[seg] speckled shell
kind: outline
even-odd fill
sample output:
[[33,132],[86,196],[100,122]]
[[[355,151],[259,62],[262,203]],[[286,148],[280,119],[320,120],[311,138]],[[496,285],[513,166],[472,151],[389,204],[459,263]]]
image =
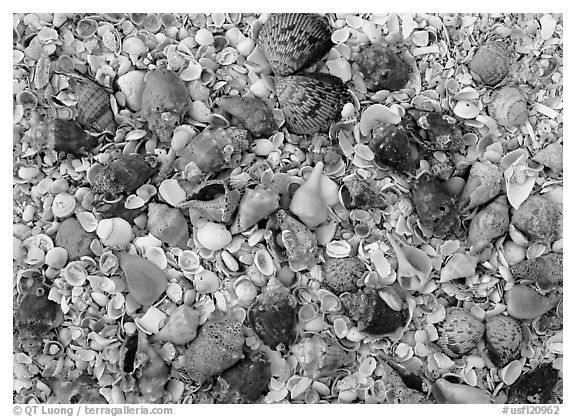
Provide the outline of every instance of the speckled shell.
[[71,78],[69,82],[78,98],[77,106],[78,110],[78,115],[76,119],[85,129],[94,129],[101,131],[116,132],[116,123],[111,108],[110,99],[109,95],[103,87],[96,83],[88,79],[81,79]]
[[560,284],[563,280],[563,254],[555,253],[549,253],[549,254],[535,258],[525,260],[517,264],[510,266],[510,270],[514,278],[518,280],[523,279],[534,281],[543,284]]
[[423,140],[423,145],[430,150],[451,151],[458,151],[464,144],[462,133],[459,123],[454,117],[448,115],[435,112],[427,112],[416,110],[409,110],[408,112],[411,117],[413,117],[416,123],[421,129],[419,137]]
[[183,249],[187,249],[187,242],[189,238],[188,222],[180,209],[170,207],[164,204],[150,203],[148,206],[148,215],[147,226],[150,233],[167,244],[172,247],[179,247]]
[[519,230],[532,240],[545,242],[549,242],[553,239],[558,219],[558,214],[555,209],[553,203],[539,195],[530,195],[518,208],[512,210],[512,214],[511,223]]
[[554,369],[552,362],[548,362],[542,364],[537,368],[520,376],[518,380],[510,387],[508,394],[508,404],[550,404],[558,401],[554,397],[554,388],[559,379],[559,374],[558,370]]
[[259,32],[257,42],[263,49],[271,65],[275,75],[280,76],[290,75],[305,67],[312,65],[326,55],[332,46],[330,27],[327,19],[316,14],[302,13],[273,13]]
[[83,155],[97,146],[98,142],[97,138],[90,135],[75,121],[69,120],[56,119],[48,121],[48,144],[56,151],[62,151],[77,156]]
[[446,181],[451,177],[453,172],[455,168],[453,164],[449,161],[440,161],[433,157],[429,159],[430,166],[430,170],[431,174],[440,179]]
[[347,209],[361,208],[362,209],[381,209],[385,208],[389,205],[384,198],[368,183],[366,181],[353,180],[344,182],[343,183],[339,191],[341,204]]
[[374,163],[379,167],[383,169],[388,166],[398,171],[406,172],[416,168],[417,158],[413,157],[409,141],[403,127],[387,123],[380,123],[372,129],[372,139],[369,145],[374,153]]
[[82,256],[90,256],[92,253],[90,246],[93,239],[97,238],[96,234],[85,231],[78,220],[74,218],[68,218],[62,222],[55,237],[55,242],[56,246],[65,248],[68,252],[68,261],[77,260]]
[[458,211],[454,197],[450,195],[436,178],[429,174],[425,173],[419,177],[413,186],[413,197],[419,219],[425,226],[431,229],[436,237],[442,238],[451,235],[457,235],[460,231],[460,220]]
[[310,268],[316,264],[315,257],[318,250],[316,235],[312,232],[303,224],[290,215],[284,210],[278,210],[269,220],[267,228],[280,229],[280,240],[284,246],[286,259],[288,260],[290,268],[294,271],[300,271]]
[[215,403],[224,404],[235,403],[255,403],[261,395],[267,391],[271,376],[270,362],[263,353],[258,351],[249,357],[242,359],[239,363],[225,371],[218,378],[218,383],[217,387],[221,385],[222,389],[216,391]]
[[354,353],[344,350],[340,344],[331,338],[323,337],[315,334],[310,337],[304,337],[296,344],[292,346],[291,351],[303,371],[304,376],[314,379],[334,375],[343,367],[352,365],[354,361]]
[[393,91],[403,88],[408,81],[410,72],[410,66],[399,58],[391,49],[378,45],[372,45],[360,52],[356,60],[358,66],[364,77],[364,80],[369,90],[380,90],[385,89]]
[[101,193],[119,194],[120,193],[131,193],[145,183],[157,172],[157,168],[153,167],[140,155],[123,155],[102,168],[96,175],[92,189],[96,192]]
[[478,48],[468,66],[471,72],[475,73],[483,83],[490,86],[494,86],[498,84],[505,78],[508,73],[511,59],[505,43],[501,41],[495,41],[483,45]]
[[327,131],[332,123],[340,119],[342,109],[345,103],[349,101],[349,93],[340,78],[326,74],[319,74],[293,75],[276,79],[275,87],[280,107],[284,114],[286,126],[291,133],[300,134],[310,134]]
[[232,96],[230,97],[220,97],[215,100],[215,104],[239,120],[242,126],[257,138],[271,135],[277,128],[273,113],[265,101],[257,97],[248,97]]
[[193,208],[199,211],[201,215],[210,220],[226,223],[230,222],[240,200],[240,192],[237,190],[229,190],[223,181],[215,180],[210,180],[198,187],[192,194],[190,199],[179,205],[179,208]]
[[335,258],[327,257],[326,262],[323,267],[324,277],[324,285],[330,289],[334,294],[338,295],[344,292],[355,292],[358,288],[356,282],[363,276],[366,269],[364,262],[357,257]]
[[478,344],[484,333],[485,328],[483,323],[467,311],[462,308],[456,307],[447,308],[445,320],[438,324],[438,336],[439,334],[438,344],[446,355],[452,358],[459,358],[468,353]]
[[495,366],[501,367],[513,360],[517,358],[520,354],[523,338],[521,325],[519,321],[509,316],[503,315],[499,315],[487,320],[485,327],[485,336],[486,346],[488,350],[488,356]]
[[529,113],[525,99],[522,93],[518,88],[507,86],[494,91],[492,95],[492,100],[488,107],[488,113],[497,121],[499,125],[506,127],[510,127],[522,125],[527,119]]

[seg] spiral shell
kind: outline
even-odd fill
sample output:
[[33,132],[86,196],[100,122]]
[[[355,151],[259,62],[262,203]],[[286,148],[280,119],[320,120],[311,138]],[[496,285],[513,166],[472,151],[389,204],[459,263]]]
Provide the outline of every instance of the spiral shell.
[[507,86],[505,86],[493,92],[492,96],[492,100],[488,107],[488,112],[501,126],[510,127],[522,125],[527,119],[529,113],[525,99],[522,93],[518,88]]
[[486,346],[488,350],[488,355],[490,359],[496,366],[501,367],[513,360],[517,358],[520,354],[523,337],[521,325],[519,321],[509,316],[503,315],[498,315],[487,321],[485,328],[485,334]]
[[332,75],[316,73],[318,74],[294,75],[276,79],[275,87],[280,107],[285,117],[286,126],[291,133],[300,134],[310,134],[327,131],[331,124],[340,118],[342,109],[345,103],[349,101],[349,93],[340,79]]
[[88,129],[93,128],[99,131],[105,131],[114,133],[116,130],[116,122],[111,107],[109,94],[102,86],[86,78],[79,79],[71,78],[69,82],[78,98],[77,106],[78,110],[78,115],[76,119],[84,128]]
[[92,254],[90,247],[92,240],[97,237],[94,233],[90,233],[85,231],[78,220],[74,218],[68,218],[60,224],[55,240],[56,246],[61,247],[67,250],[69,260],[76,260],[83,256],[88,256]]
[[240,198],[240,192],[237,190],[229,190],[223,181],[216,180],[212,180],[200,185],[193,193],[190,199],[180,204],[178,208],[192,208],[198,210],[200,214],[210,220],[226,223],[230,222],[233,214],[239,204]]
[[468,64],[470,71],[478,76],[483,83],[490,86],[494,86],[498,84],[505,78],[508,73],[511,59],[505,43],[501,41],[495,41],[480,46],[476,51],[472,59]]
[[365,83],[369,90],[375,91],[384,89],[393,91],[398,90],[404,87],[408,81],[410,72],[410,68],[408,64],[403,61],[389,48],[378,45],[372,45],[362,51],[357,58],[356,61],[360,70],[364,76]]
[[446,309],[446,319],[438,325],[438,332],[439,336],[438,343],[445,354],[452,358],[459,358],[471,351],[478,344],[484,333],[484,324],[467,311],[462,308],[456,307]]
[[330,28],[327,19],[316,14],[302,13],[273,13],[259,32],[257,42],[263,49],[269,61],[276,76],[284,76],[292,74],[319,61],[332,47]]
[[357,257],[347,257],[345,258],[327,258],[323,268],[324,276],[324,284],[333,292],[338,295],[344,292],[354,292],[357,288],[357,281],[363,276],[366,269],[364,262]]
[[150,165],[142,155],[123,155],[110,163],[104,167],[96,174],[92,188],[95,192],[117,194],[126,192],[131,193],[145,183],[156,173],[157,169]]
[[458,205],[461,212],[467,212],[489,201],[500,193],[504,179],[501,169],[496,165],[488,161],[476,161],[471,167],[468,178],[460,196]]
[[509,207],[505,196],[500,196],[482,210],[477,213],[473,218],[468,228],[468,242],[472,245],[482,242],[490,242],[503,235],[508,231],[509,221]]

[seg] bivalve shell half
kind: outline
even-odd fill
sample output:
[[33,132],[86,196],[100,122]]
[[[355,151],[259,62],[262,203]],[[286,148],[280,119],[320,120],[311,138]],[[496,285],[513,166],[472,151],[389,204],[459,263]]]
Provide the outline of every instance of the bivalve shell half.
[[96,233],[104,245],[112,247],[125,247],[134,237],[131,225],[124,219],[118,217],[116,218],[104,219],[99,222]]
[[76,260],[83,256],[88,256],[92,254],[90,247],[92,240],[96,238],[96,234],[85,231],[82,227],[79,221],[74,218],[68,218],[63,221],[59,228],[55,238],[55,245],[67,250],[69,260]]
[[479,47],[476,51],[471,61],[469,62],[468,67],[472,73],[476,74],[483,83],[490,86],[494,86],[498,84],[505,78],[508,73],[511,61],[510,56],[507,50],[505,42],[497,41],[485,44]]
[[438,343],[445,354],[451,358],[459,358],[468,353],[476,346],[482,337],[485,329],[483,323],[467,311],[462,308],[456,307],[446,309],[446,319],[438,325],[438,332],[439,336]]
[[52,205],[52,210],[54,215],[59,218],[65,218],[69,216],[73,213],[76,206],[76,199],[71,195],[67,193],[60,193],[55,196]]
[[349,101],[349,94],[347,89],[339,78],[326,74],[309,74],[305,75],[295,75],[276,79],[275,87],[280,107],[284,113],[286,126],[291,133],[300,134],[310,134],[327,131],[332,123],[337,121],[340,117],[343,106]]
[[488,112],[501,126],[510,127],[522,125],[527,119],[529,113],[525,99],[522,93],[518,88],[507,86],[495,91],[492,95],[492,100],[488,107]]
[[522,329],[520,322],[512,317],[505,315],[497,315],[488,320],[486,324],[485,340],[489,358],[496,366],[500,367],[515,359],[520,355],[523,338]]

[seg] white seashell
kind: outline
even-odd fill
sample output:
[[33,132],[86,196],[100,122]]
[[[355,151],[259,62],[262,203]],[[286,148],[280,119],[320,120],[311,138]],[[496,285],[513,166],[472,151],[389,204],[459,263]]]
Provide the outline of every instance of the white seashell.
[[453,99],[460,101],[461,100],[465,100],[470,101],[477,100],[479,97],[479,93],[475,88],[471,87],[464,87],[457,93],[453,96]]
[[186,193],[184,189],[179,184],[178,180],[174,179],[165,179],[160,185],[158,191],[160,196],[169,204],[174,207],[176,207],[181,203],[186,200]]
[[330,242],[335,235],[338,224],[336,223],[329,223],[327,224],[316,228],[314,232],[316,236],[318,245],[320,246],[324,246]]
[[176,152],[177,156],[179,152],[183,150],[190,141],[195,135],[195,131],[191,126],[187,125],[180,125],[174,129],[173,135],[171,141],[171,148]]
[[140,254],[145,254],[149,247],[159,247],[162,245],[162,241],[150,234],[146,236],[140,237],[135,238],[133,243]]
[[138,329],[149,335],[152,334],[157,334],[163,322],[167,319],[167,315],[155,307],[151,306],[142,317],[137,318],[134,320]]
[[222,260],[226,266],[229,270],[234,272],[238,271],[240,267],[237,261],[236,260],[228,251],[225,250],[221,252],[221,254]]
[[318,316],[311,320],[303,324],[302,328],[306,331],[311,332],[320,332],[325,329],[326,325],[325,323],[322,315],[318,315]]
[[372,129],[374,125],[378,122],[397,124],[400,122],[401,118],[397,113],[393,111],[389,108],[384,105],[380,104],[373,104],[365,109],[362,114],[360,120],[360,133],[364,136],[369,136]]
[[148,259],[155,264],[162,270],[166,268],[168,264],[165,252],[161,247],[151,247],[147,249],[145,254],[147,259]]
[[337,337],[341,339],[346,337],[348,333],[348,324],[345,319],[339,317],[335,319],[333,323],[334,329],[334,333]]
[[189,111],[190,116],[195,120],[203,123],[207,123],[210,119],[211,112],[204,102],[198,100],[194,100]]
[[68,258],[68,253],[66,249],[61,247],[53,247],[46,253],[44,261],[47,265],[51,267],[59,270],[65,266],[67,262]]
[[265,99],[269,96],[271,91],[266,84],[266,82],[261,78],[257,80],[250,86],[250,90],[254,95],[255,96],[259,98]]
[[237,49],[240,54],[245,57],[247,57],[251,54],[255,47],[255,42],[251,39],[245,39],[238,44]]
[[352,76],[352,69],[350,63],[347,59],[343,58],[338,58],[336,59],[327,61],[326,65],[330,74],[335,76],[341,79],[345,83],[351,80]]
[[252,153],[253,152],[258,156],[268,156],[274,149],[274,145],[270,140],[266,139],[257,139],[252,142],[251,149]]
[[117,218],[104,219],[99,222],[96,233],[104,245],[111,247],[125,247],[134,237],[131,225],[127,221],[122,218],[117,217]]
[[93,214],[89,212],[83,211],[78,214],[78,220],[83,229],[88,232],[93,232],[97,230],[98,222],[96,218]]
[[474,119],[480,114],[480,110],[479,106],[475,104],[471,101],[465,100],[459,100],[455,106],[453,110],[455,115],[461,118],[466,119]]
[[546,346],[548,350],[555,354],[563,354],[563,330],[560,330],[550,337],[548,339],[546,342]]
[[37,167],[20,167],[18,171],[18,176],[23,180],[29,181],[30,180],[36,177],[42,171]]
[[142,96],[145,84],[144,79],[146,71],[135,70],[126,73],[118,78],[118,85],[120,89],[124,94],[126,103],[130,110],[135,111],[135,112],[141,110],[142,102]]
[[440,282],[447,282],[455,279],[468,277],[474,275],[476,271],[476,266],[478,262],[478,258],[465,253],[456,253],[450,257],[442,269],[440,275]]
[[239,279],[235,281],[233,286],[236,295],[241,305],[248,306],[252,304],[257,295],[257,288],[250,279],[244,277]]
[[200,266],[200,260],[197,254],[190,250],[184,250],[178,259],[178,266],[184,270],[189,271],[196,271]]
[[69,216],[73,213],[76,206],[76,201],[75,197],[67,193],[58,193],[54,198],[52,205],[52,211],[55,216],[61,219],[63,219]]
[[151,184],[144,184],[136,190],[136,195],[143,199],[146,202],[148,202],[150,198],[157,194],[157,190],[156,187]]
[[386,285],[391,285],[396,279],[396,272],[393,270],[382,249],[378,248],[377,250],[373,251],[370,255],[371,264],[380,278],[379,283]]
[[326,175],[322,174],[320,183],[322,195],[326,203],[329,207],[333,207],[339,203],[339,198],[338,194],[339,190],[339,185]]
[[209,270],[204,270],[194,275],[194,287],[198,293],[203,294],[213,293],[218,290],[220,284],[220,280],[217,275],[213,272]]
[[168,381],[165,389],[170,395],[169,401],[172,403],[178,403],[181,398],[185,388],[185,384],[181,381],[176,379],[172,379]]
[[316,304],[304,304],[298,311],[298,316],[299,322],[304,323],[305,323],[313,319],[318,315],[317,306]]
[[232,235],[226,228],[226,227],[220,224],[211,222],[208,222],[199,228],[196,236],[199,243],[205,248],[212,250],[212,251],[219,250],[227,246],[232,240]]
[[201,46],[207,46],[211,45],[214,41],[214,37],[212,33],[208,29],[202,28],[196,34],[194,40]]
[[88,274],[84,266],[84,262],[80,261],[74,261],[69,263],[63,270],[62,275],[67,282],[73,286],[82,286],[86,280],[88,276]]
[[318,292],[318,297],[320,301],[320,308],[322,312],[327,313],[332,313],[341,310],[341,302],[339,298],[328,290],[320,289]]
[[135,209],[140,208],[144,206],[146,202],[140,196],[134,195],[129,195],[126,200],[123,206],[127,209]]
[[356,326],[349,328],[347,335],[345,336],[347,340],[351,341],[352,342],[359,342],[365,339],[367,335],[365,335],[358,330]]
[[518,162],[524,159],[521,157],[508,168],[504,171],[504,177],[506,186],[507,198],[513,208],[518,209],[523,202],[529,197],[536,182],[538,174],[532,176],[529,170],[525,170],[522,180],[518,178],[517,170],[522,169],[522,163]]
[[523,366],[524,364],[522,360],[513,360],[507,365],[503,368],[498,371],[498,374],[503,382],[507,385],[512,385],[520,376],[522,372]]
[[107,305],[109,301],[108,297],[104,294],[100,292],[91,292],[91,297],[95,303],[102,307],[108,306]]
[[351,252],[352,248],[348,242],[341,240],[335,240],[337,241],[332,241],[326,245],[326,252],[328,256],[335,258],[344,258],[349,256]]
[[254,256],[254,263],[260,272],[264,275],[269,276],[275,273],[275,266],[272,258],[268,251],[264,249],[259,249]]
[[197,62],[190,61],[189,66],[180,72],[180,77],[182,80],[187,82],[190,81],[198,80],[199,79],[203,69],[201,65]]

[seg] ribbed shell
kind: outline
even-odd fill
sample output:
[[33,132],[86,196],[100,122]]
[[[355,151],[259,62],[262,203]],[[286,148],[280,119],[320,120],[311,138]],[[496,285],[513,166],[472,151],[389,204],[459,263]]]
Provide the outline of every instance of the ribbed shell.
[[148,181],[148,179],[156,173],[156,168],[152,167],[142,155],[123,155],[102,168],[96,175],[94,180],[93,189],[95,192],[116,194],[126,192],[131,193]]
[[72,217],[63,221],[59,228],[55,238],[55,242],[56,246],[65,248],[68,252],[68,258],[70,261],[79,259],[82,256],[90,256],[92,253],[90,246],[92,240],[96,238],[96,234],[85,231],[78,220]]
[[446,309],[446,319],[438,325],[438,332],[439,336],[438,343],[446,355],[452,358],[459,358],[471,351],[478,343],[482,337],[485,329],[483,323],[468,312],[462,308],[456,307]]
[[505,365],[516,358],[520,355],[523,338],[522,329],[519,321],[509,316],[503,315],[499,315],[488,320],[485,327],[485,334],[486,346],[488,350],[488,355],[490,359],[496,366],[500,367]]
[[71,79],[70,82],[78,99],[77,106],[78,112],[77,121],[84,127],[88,129],[93,128],[99,131],[103,131],[116,132],[116,123],[111,109],[110,98],[105,89],[96,83],[87,79]]
[[478,75],[483,83],[490,86],[494,86],[501,82],[508,74],[510,63],[510,56],[504,43],[500,41],[488,43],[479,47],[476,51],[472,59],[468,64],[469,70]]
[[285,116],[286,126],[291,133],[300,134],[311,134],[321,132],[326,132],[332,123],[340,119],[343,106],[349,99],[349,93],[341,80],[337,77],[326,74],[309,74],[305,75],[295,75],[276,79],[275,89],[281,108]]
[[271,65],[275,75],[280,76],[290,75],[305,67],[309,66],[321,59],[332,47],[330,27],[326,19],[316,14],[298,13],[282,13],[271,15],[258,34],[258,43],[263,49]]
[[355,291],[358,288],[356,283],[363,275],[366,269],[364,262],[357,257],[338,258],[327,258],[323,268],[324,270],[324,284],[333,292],[338,295],[346,291],[351,292]]
[[520,90],[514,87],[506,86],[495,91],[492,95],[492,100],[488,107],[489,114],[502,126],[509,127],[522,125],[527,119],[529,114],[526,102],[522,93]]

